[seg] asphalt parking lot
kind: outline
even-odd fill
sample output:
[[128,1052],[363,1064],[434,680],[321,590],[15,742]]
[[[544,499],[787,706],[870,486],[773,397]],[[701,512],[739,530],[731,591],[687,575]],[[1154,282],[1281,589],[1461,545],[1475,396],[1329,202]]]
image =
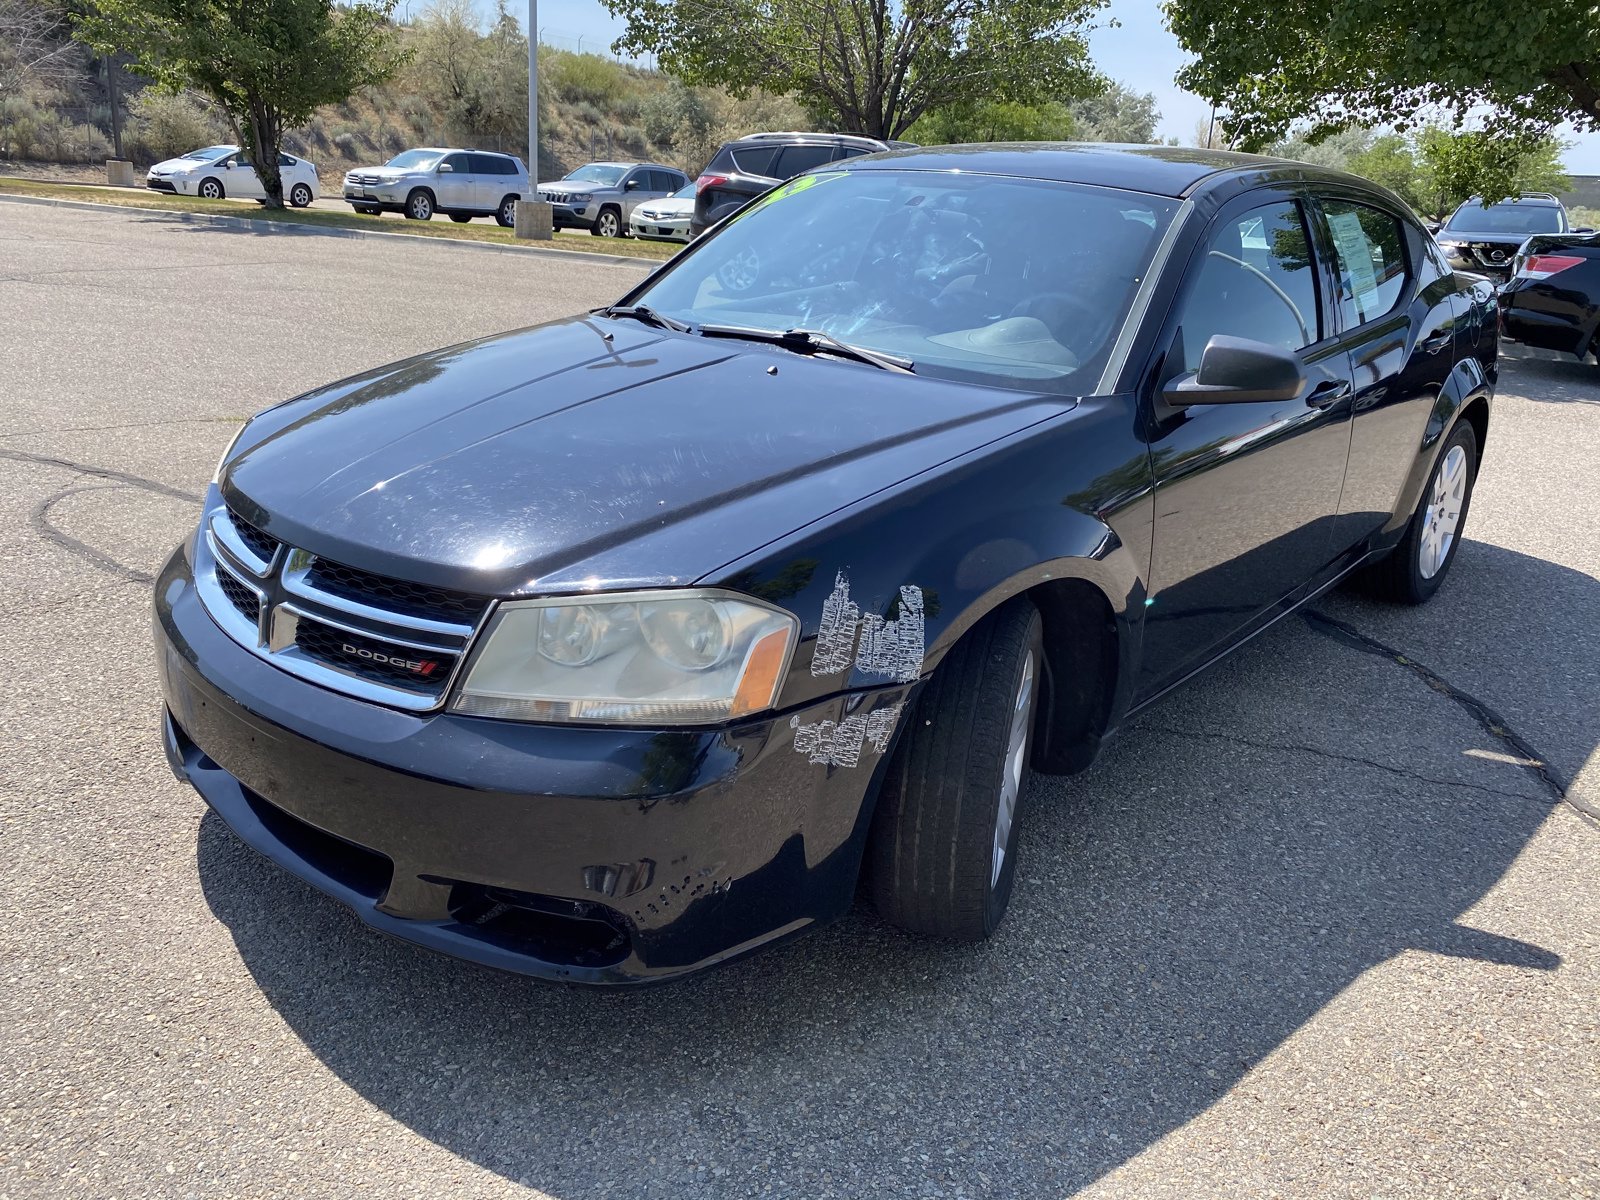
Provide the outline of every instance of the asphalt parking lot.
[[560,989],[467,966],[388,940],[243,848],[165,768],[148,625],[150,573],[191,526],[216,458],[244,415],[297,391],[416,351],[593,306],[619,294],[644,269],[421,244],[250,232],[153,218],[5,205],[0,212],[0,695],[5,770],[0,776],[0,1197],[649,1196],[1582,1197],[1600,1194],[1600,835],[1600,691],[1600,368],[1522,356],[1507,364],[1465,541],[1445,591],[1419,611],[1333,594],[1136,721],[1085,776],[1035,782],[1011,916],[990,944],[962,948],[914,940],[861,911],[835,927],[697,979],[628,995]]

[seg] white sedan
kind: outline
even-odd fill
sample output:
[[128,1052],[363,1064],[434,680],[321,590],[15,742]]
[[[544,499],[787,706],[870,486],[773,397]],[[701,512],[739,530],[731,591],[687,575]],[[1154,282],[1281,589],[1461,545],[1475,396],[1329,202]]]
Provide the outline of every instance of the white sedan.
[[671,195],[660,199],[643,201],[635,207],[629,218],[629,232],[636,238],[686,242],[690,241],[689,226],[695,204],[696,185],[692,182]]
[[[233,145],[217,145],[196,150],[177,158],[158,163],[147,173],[147,186],[151,189],[210,199],[266,199],[265,189],[244,151]],[[287,154],[280,154],[280,170],[284,199],[293,207],[306,208],[317,198],[320,190],[317,169],[313,163]]]

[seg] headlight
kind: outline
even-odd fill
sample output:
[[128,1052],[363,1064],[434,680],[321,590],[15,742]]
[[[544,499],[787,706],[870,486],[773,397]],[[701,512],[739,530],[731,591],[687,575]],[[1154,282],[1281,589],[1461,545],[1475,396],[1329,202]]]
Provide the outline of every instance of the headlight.
[[570,193],[567,199],[569,203],[583,204],[587,203],[593,199],[593,193]]
[[717,723],[770,709],[776,701],[799,627],[793,615],[753,600],[713,590],[695,589],[511,602],[500,605],[474,657],[452,709],[470,715],[534,721],[664,725]]
[[212,486],[219,486],[221,470],[231,455],[234,448],[248,424],[247,420],[235,433],[220,456],[211,481]]

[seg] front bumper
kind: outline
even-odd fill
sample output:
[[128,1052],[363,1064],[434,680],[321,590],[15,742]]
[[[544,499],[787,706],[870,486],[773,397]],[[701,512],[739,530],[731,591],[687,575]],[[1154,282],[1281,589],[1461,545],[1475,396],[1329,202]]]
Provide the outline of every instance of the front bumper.
[[170,178],[149,176],[146,185],[148,189],[172,193],[176,193],[178,189]]
[[846,912],[852,901],[876,787],[890,755],[866,751],[856,767],[814,764],[794,746],[794,727],[908,699],[906,686],[836,697],[798,712],[710,731],[557,727],[385,709],[295,678],[239,647],[216,626],[199,602],[182,552],[173,555],[156,583],[155,636],[167,712],[164,735],[169,763],[248,845],[350,908],[369,926],[430,948],[510,971],[572,982],[607,984],[660,981],[706,967]]
[[688,217],[675,220],[652,220],[642,218],[636,215],[629,221],[629,231],[633,236],[653,240],[665,240],[686,242],[690,240]]

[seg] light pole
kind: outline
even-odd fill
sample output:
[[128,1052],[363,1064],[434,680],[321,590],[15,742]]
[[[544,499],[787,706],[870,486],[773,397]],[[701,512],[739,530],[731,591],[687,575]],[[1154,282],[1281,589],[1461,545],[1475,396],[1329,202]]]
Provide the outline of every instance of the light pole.
[[529,85],[528,108],[528,157],[529,193],[516,204],[515,237],[549,241],[553,232],[550,206],[540,199],[537,187],[539,177],[538,134],[538,85],[537,62],[538,45],[537,0],[528,0],[528,79]]

